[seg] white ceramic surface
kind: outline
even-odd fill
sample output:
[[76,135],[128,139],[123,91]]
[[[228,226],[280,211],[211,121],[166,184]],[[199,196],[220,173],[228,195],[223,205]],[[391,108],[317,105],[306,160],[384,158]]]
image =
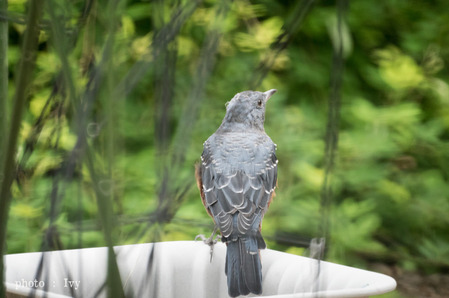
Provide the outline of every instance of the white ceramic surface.
[[[139,244],[114,247],[125,292],[128,297],[199,298],[227,298],[226,277],[224,273],[225,255],[225,244],[219,243],[215,246],[213,259],[210,263],[209,247],[199,241],[180,241],[149,244]],[[263,297],[291,298],[302,297],[367,297],[395,290],[396,284],[394,279],[385,275],[368,271],[307,258],[267,249],[261,252],[263,271]],[[86,249],[58,251],[42,253],[13,254],[5,256],[7,292],[28,296],[33,290],[36,297],[42,297],[45,291],[48,298],[73,297],[106,297],[106,292],[103,287],[106,276],[107,248],[90,248]],[[40,274],[36,271],[42,261],[43,266]],[[29,288],[37,285],[37,291]]]

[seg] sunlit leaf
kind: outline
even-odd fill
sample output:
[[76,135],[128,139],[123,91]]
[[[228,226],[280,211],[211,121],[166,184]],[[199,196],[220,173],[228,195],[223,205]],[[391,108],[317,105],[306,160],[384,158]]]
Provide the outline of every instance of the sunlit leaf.
[[235,41],[236,43],[242,51],[251,51],[264,49],[268,48],[280,33],[283,22],[280,18],[273,17],[251,28],[249,33],[243,33],[243,32],[236,34]]
[[37,208],[33,207],[28,204],[18,203],[19,204],[14,204],[11,208],[11,214],[12,216],[16,216],[25,219],[31,219],[36,218],[42,215],[43,213],[42,207]]
[[417,88],[424,80],[424,76],[422,70],[412,58],[400,52],[400,50],[394,47],[389,47],[375,52],[380,68],[380,74],[384,81],[394,88],[396,89]]

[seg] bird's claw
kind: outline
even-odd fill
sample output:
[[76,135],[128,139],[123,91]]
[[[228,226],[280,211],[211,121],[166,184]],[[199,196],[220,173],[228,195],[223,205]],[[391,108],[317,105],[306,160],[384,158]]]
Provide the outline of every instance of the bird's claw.
[[[216,229],[214,229],[214,230],[210,237],[208,238],[204,237],[206,236],[202,234],[200,234],[195,237],[195,241],[198,241],[196,240],[201,239],[206,245],[210,246],[210,262],[212,262],[214,245],[217,243],[220,238],[220,235],[215,235],[216,231]],[[214,239],[214,235],[215,237]]]
[[195,241],[199,240],[198,239],[202,240],[202,241],[207,244],[208,243],[206,243],[207,239],[204,234],[200,234],[196,236],[194,240]]

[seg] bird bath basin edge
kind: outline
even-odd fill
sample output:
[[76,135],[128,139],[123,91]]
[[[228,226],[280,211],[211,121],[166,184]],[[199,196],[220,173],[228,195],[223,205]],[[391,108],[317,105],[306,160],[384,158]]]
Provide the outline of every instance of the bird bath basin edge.
[[[176,241],[118,246],[114,248],[124,290],[127,297],[157,297],[170,298],[181,297],[228,298],[225,272],[224,271],[226,247],[223,243],[216,243],[211,263],[209,247],[200,241]],[[5,255],[7,297],[47,297],[51,298],[72,297],[107,297],[105,286],[107,259],[107,247],[18,254]],[[312,297],[367,297],[382,294],[394,290],[396,286],[395,280],[389,276],[369,271],[322,261],[318,264],[317,260],[268,249],[261,251],[263,278],[263,292],[261,296],[249,295],[249,297],[305,298]],[[43,264],[39,273],[39,264]]]

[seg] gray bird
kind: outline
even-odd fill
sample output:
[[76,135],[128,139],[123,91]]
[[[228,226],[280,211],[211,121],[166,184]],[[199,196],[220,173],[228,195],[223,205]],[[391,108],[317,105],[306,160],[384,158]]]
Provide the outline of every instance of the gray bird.
[[[200,164],[196,168],[196,177],[203,204],[221,232],[222,239],[227,245],[225,272],[227,276],[228,292],[231,297],[252,293],[257,294],[262,294],[262,267],[260,257],[260,249],[267,248],[260,231],[263,217],[269,206],[274,195],[277,182],[277,165],[278,161],[275,154],[276,146],[264,130],[265,109],[267,101],[277,90],[273,89],[265,92],[247,91],[236,94],[226,106],[226,114],[220,127],[205,142]],[[209,245],[212,241],[213,234],[209,240]]]

